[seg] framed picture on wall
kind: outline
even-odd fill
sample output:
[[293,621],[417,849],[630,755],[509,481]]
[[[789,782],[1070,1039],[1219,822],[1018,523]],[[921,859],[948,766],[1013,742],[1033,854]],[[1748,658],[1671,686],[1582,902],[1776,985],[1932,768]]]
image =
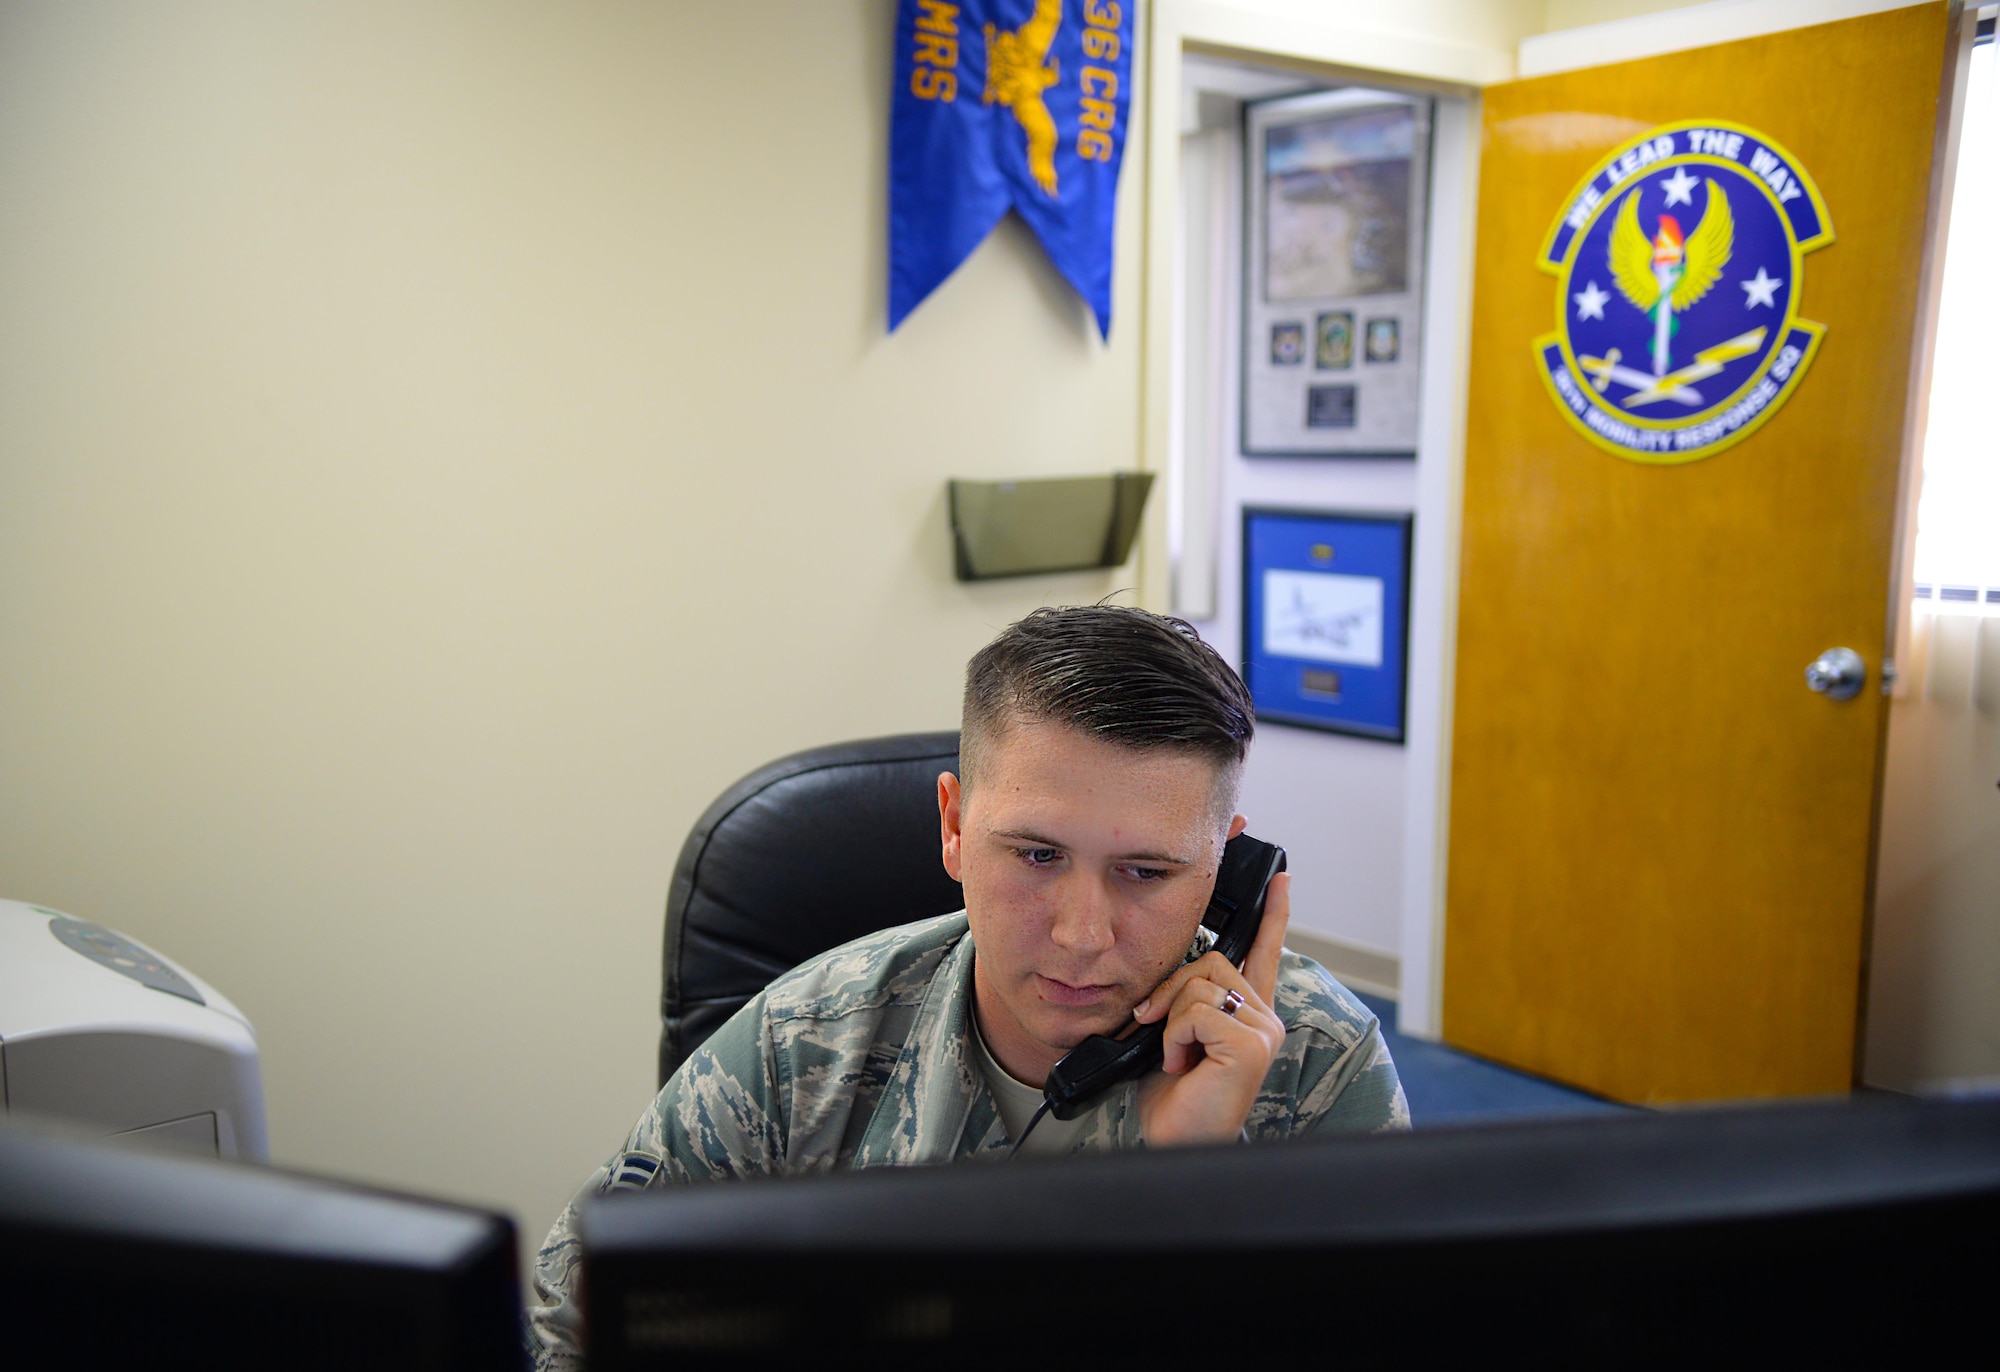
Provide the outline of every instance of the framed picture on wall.
[[1245,128],[1242,450],[1246,456],[1415,457],[1419,419],[1419,349],[1430,149],[1431,101],[1377,90],[1345,89],[1247,104]]
[[1242,673],[1253,699],[1257,720],[1351,734],[1398,743],[1405,737],[1412,515],[1245,507],[1243,511]]

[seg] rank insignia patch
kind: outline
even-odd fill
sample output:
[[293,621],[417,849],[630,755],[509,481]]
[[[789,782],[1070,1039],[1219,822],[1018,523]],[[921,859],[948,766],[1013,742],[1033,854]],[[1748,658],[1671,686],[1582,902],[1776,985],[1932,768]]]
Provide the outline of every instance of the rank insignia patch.
[[604,1192],[623,1190],[643,1190],[655,1179],[661,1166],[661,1158],[645,1152],[627,1151],[614,1160],[600,1189]]
[[1689,121],[1658,127],[1613,149],[1574,190],[1545,239],[1537,264],[1557,277],[1556,331],[1534,343],[1540,369],[1560,410],[1587,439],[1617,456],[1644,463],[1679,464],[1710,456],[1750,435],[1788,399],[1813,360],[1824,329],[1797,315],[1805,254],[1833,241],[1832,224],[1819,191],[1791,153],[1751,129],[1714,121]]

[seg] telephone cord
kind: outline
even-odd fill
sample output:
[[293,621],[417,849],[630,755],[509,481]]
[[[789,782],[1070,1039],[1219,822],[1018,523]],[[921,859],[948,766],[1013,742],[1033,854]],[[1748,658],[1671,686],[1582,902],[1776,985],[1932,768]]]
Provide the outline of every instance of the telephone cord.
[[1051,1108],[1052,1102],[1045,1100],[1035,1112],[1008,1154],[1009,1160],[1018,1154],[1031,1134]]

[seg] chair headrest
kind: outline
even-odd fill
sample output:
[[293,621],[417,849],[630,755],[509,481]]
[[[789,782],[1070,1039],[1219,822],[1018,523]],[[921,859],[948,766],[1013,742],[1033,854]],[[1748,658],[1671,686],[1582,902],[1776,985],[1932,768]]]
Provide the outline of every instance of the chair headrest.
[[963,908],[962,889],[942,868],[935,784],[940,772],[958,770],[956,731],[861,740],[801,752],[761,767],[724,792],[699,820],[683,845],[667,901],[663,976],[660,1081],[770,980],[817,954],[879,929]]

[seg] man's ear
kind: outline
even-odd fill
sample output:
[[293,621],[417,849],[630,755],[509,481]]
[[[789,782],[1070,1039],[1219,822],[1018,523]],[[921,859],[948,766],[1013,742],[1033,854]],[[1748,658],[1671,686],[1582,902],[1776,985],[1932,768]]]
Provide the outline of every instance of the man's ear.
[[1232,840],[1245,832],[1247,825],[1247,818],[1240,813],[1233,816],[1228,829],[1225,841]]
[[940,817],[942,858],[944,867],[954,881],[961,881],[962,847],[962,786],[957,776],[948,771],[938,776],[938,800]]

